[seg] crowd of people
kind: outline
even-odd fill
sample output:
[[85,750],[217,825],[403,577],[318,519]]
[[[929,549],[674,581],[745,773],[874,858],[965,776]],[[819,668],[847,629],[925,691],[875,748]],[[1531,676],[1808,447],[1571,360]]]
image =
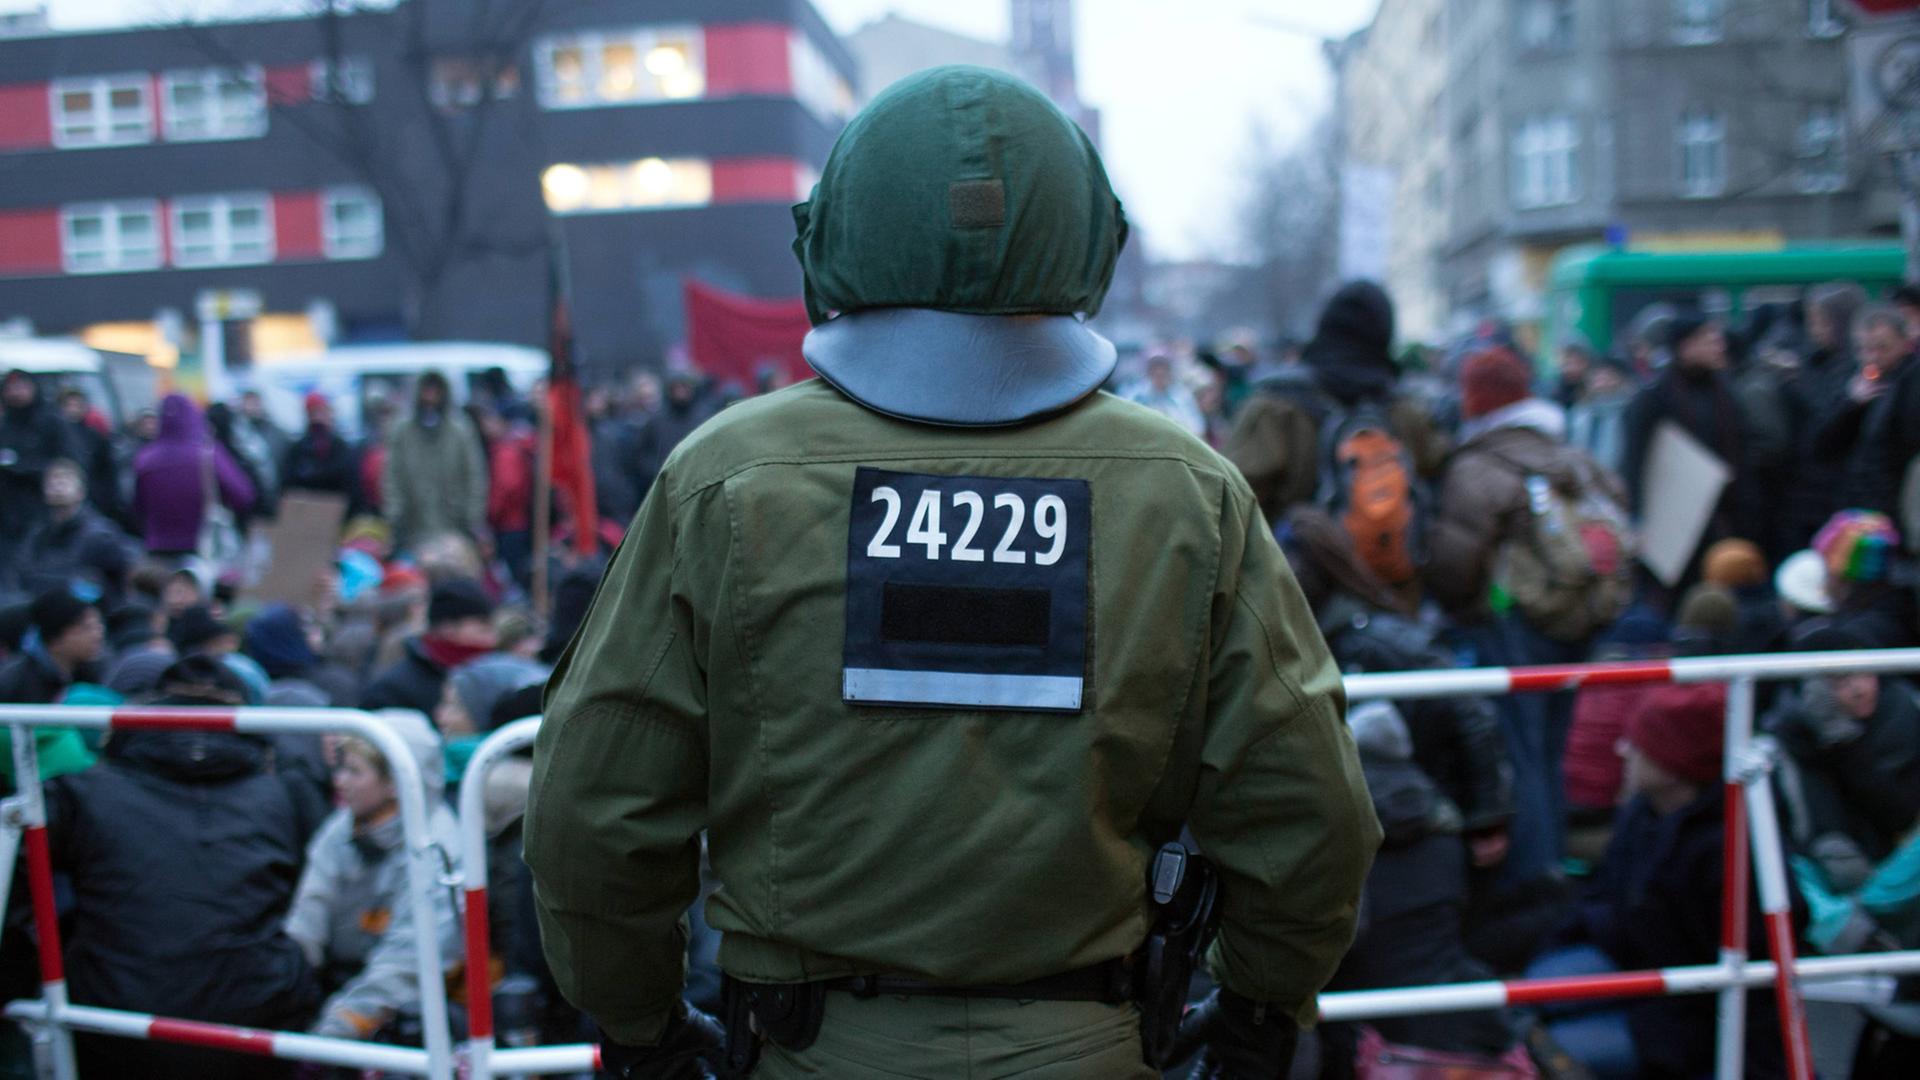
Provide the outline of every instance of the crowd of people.
[[[1883,307],[1843,282],[1727,323],[1686,309],[1650,308],[1607,356],[1574,342],[1544,365],[1509,328],[1489,323],[1449,350],[1395,349],[1391,299],[1363,281],[1338,290],[1304,344],[1146,351],[1116,390],[1220,449],[1250,483],[1342,669],[1369,672],[1707,654],[1895,647],[1920,643],[1911,559],[1920,547],[1920,292],[1901,289]],[[669,452],[728,397],[685,372],[587,394],[597,510],[605,535],[549,553],[550,606],[535,614],[536,407],[500,379],[482,380],[461,403],[444,377],[423,375],[405,413],[368,402],[364,435],[348,437],[326,396],[308,396],[304,431],[280,430],[254,393],[208,407],[175,393],[116,432],[86,397],[12,372],[0,392],[0,702],[352,706],[376,711],[414,752],[439,849],[458,860],[451,801],[474,746],[500,724],[537,712],[546,676],[590,599],[603,563],[579,549],[611,550]],[[412,924],[393,766],[357,740],[145,731],[99,739],[52,726],[36,732],[76,1001],[210,1021],[402,1042],[419,1038],[413,950],[431,932],[452,972],[463,962],[455,896],[436,895],[434,928]],[[1722,689],[1598,687],[1576,693],[1357,705],[1349,719],[1387,839],[1369,881],[1361,934],[1333,986],[1350,989],[1712,963],[1719,952]],[[1920,697],[1905,679],[1851,675],[1763,688],[1764,726],[1785,751],[1778,777],[1800,925],[1813,950],[1920,946]],[[1320,1070],[1335,1077],[1391,1052],[1534,1070],[1554,1062],[1602,1076],[1703,1076],[1713,1061],[1712,1001],[1692,997],[1508,1015],[1400,1019],[1321,1032]],[[585,1035],[546,979],[517,845],[529,771],[517,760],[487,778],[495,969],[504,1027],[570,1041]],[[1663,575],[1639,565],[1641,526],[1659,513],[1649,467],[1677,437],[1725,467],[1695,544]],[[337,551],[303,598],[255,600],[266,531],[289,495],[335,495],[347,507]],[[277,1076],[280,1065],[187,1048],[83,1038],[90,1075]],[[2,969],[15,996],[33,993],[31,926],[15,890]],[[1747,1030],[1755,1075],[1781,1068],[1771,1006],[1757,994]],[[1863,1063],[1913,1062],[1916,1043],[1891,1019],[1869,1025]],[[711,969],[711,939],[695,918],[695,977]]]

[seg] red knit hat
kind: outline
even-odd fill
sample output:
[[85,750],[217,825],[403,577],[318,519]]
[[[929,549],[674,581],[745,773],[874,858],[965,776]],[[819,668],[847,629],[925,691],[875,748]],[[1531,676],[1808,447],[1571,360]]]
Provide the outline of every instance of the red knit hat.
[[1533,372],[1526,362],[1506,348],[1495,348],[1476,353],[1463,364],[1461,376],[1462,414],[1466,419],[1476,418],[1531,397]]
[[1727,695],[1725,687],[1717,684],[1698,685],[1661,687],[1649,694],[1629,719],[1625,735],[1627,741],[1664,770],[1681,779],[1706,786],[1722,778],[1723,735]]

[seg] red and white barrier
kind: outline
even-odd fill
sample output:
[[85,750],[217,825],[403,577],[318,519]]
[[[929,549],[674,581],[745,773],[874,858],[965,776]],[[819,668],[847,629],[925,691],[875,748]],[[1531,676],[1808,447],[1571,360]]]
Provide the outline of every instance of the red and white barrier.
[[[442,1080],[453,1080],[454,1068],[442,962],[432,903],[439,871],[428,824],[428,810],[416,760],[402,738],[372,714],[355,710],[260,708],[125,708],[85,706],[0,705],[0,723],[9,724],[43,983],[41,1001],[9,1004],[8,1014],[37,1024],[36,1044],[55,1080],[77,1080],[71,1032],[80,1030],[353,1067],[366,1067]],[[425,1048],[418,1050],[292,1033],[264,1032],[70,1004],[67,997],[43,798],[31,724],[121,730],[232,731],[259,734],[347,734],[369,743],[385,758],[396,789],[405,842],[411,913],[417,933],[416,954]]]

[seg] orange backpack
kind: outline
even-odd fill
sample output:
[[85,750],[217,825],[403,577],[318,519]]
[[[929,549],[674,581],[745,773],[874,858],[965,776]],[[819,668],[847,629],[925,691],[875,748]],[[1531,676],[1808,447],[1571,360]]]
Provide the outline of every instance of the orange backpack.
[[1347,531],[1362,562],[1389,585],[1402,585],[1414,579],[1423,555],[1420,544],[1422,519],[1416,470],[1410,453],[1379,411],[1366,406],[1352,414],[1329,416],[1324,422],[1326,453],[1319,501]]

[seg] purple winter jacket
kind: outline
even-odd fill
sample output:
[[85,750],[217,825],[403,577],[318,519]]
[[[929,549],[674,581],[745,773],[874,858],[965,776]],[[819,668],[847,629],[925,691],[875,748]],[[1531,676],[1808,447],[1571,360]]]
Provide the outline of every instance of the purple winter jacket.
[[185,395],[171,394],[161,402],[158,437],[138,453],[133,464],[136,476],[133,509],[141,525],[146,549],[154,553],[190,553],[196,550],[207,498],[205,458],[212,454],[213,471],[221,502],[236,513],[243,513],[254,503],[255,491],[243,470],[211,436],[201,409]]

